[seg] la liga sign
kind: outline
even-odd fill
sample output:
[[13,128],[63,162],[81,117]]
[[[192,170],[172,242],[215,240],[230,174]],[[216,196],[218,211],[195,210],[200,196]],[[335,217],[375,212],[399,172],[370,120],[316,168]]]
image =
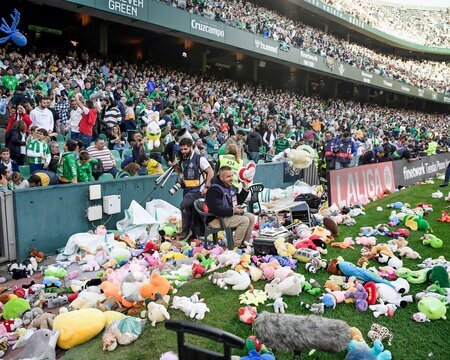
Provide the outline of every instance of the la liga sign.
[[329,174],[330,194],[330,204],[336,204],[339,208],[360,203],[366,204],[370,198],[381,196],[386,189],[392,191],[395,189],[395,180],[392,162],[373,164],[360,166],[338,170],[331,171]]

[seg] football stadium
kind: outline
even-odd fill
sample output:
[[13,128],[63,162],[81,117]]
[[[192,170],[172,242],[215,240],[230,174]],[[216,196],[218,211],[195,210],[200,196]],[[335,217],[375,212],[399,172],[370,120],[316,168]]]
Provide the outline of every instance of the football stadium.
[[249,359],[443,360],[450,359],[448,310],[450,302],[450,59],[450,2],[444,0],[1,0],[0,17],[0,359],[68,360],[117,359],[182,360]]

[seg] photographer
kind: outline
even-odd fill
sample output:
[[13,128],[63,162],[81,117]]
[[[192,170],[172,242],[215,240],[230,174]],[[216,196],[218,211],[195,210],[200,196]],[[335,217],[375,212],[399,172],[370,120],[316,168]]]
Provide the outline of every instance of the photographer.
[[[213,179],[212,184],[206,195],[206,204],[211,214],[225,218],[223,219],[226,227],[236,228],[234,239],[234,246],[239,247],[243,246],[243,242],[250,239],[255,219],[254,215],[245,211],[240,205],[244,202],[248,195],[248,184],[244,182],[243,187],[240,193],[233,185],[233,171],[231,167],[227,166],[222,166],[219,170],[218,176]],[[209,217],[206,222],[213,227],[220,227],[219,220],[215,217]]]
[[206,191],[210,187],[211,181],[214,175],[214,172],[206,158],[203,157],[196,153],[193,148],[193,141],[189,138],[182,138],[179,143],[180,158],[180,162],[176,169],[179,174],[181,174],[183,187],[183,199],[180,205],[180,207],[182,214],[182,232],[179,239],[181,241],[187,241],[192,235],[191,227],[193,222],[194,204],[195,200],[199,199]]

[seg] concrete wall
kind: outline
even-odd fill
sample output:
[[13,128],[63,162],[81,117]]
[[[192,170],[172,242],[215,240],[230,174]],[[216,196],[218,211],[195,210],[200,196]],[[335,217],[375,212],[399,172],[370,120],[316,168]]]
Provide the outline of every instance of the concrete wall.
[[[75,233],[88,231],[94,227],[85,216],[85,211],[88,206],[102,204],[102,200],[89,201],[88,196],[90,183],[70,185],[61,185],[42,188],[26,189],[14,191],[14,211],[16,231],[17,252],[19,260],[27,257],[31,248],[35,248],[43,252],[47,255],[55,253],[57,249],[64,247],[69,237]],[[122,213],[114,215],[106,226],[110,229],[115,229],[116,222],[124,218],[123,210],[128,208],[132,200],[143,202],[154,188],[157,176],[142,176],[140,177],[109,181],[100,183],[102,187],[102,196],[116,194],[121,195],[121,203]],[[258,164],[255,181],[262,183],[268,188],[286,187],[292,183],[283,183],[283,164]],[[173,174],[163,189],[158,188],[146,201],[158,198],[169,202],[178,207],[182,199],[182,190],[173,197],[168,192],[177,179]],[[95,226],[102,224],[109,218],[105,213],[103,219],[94,222]]]

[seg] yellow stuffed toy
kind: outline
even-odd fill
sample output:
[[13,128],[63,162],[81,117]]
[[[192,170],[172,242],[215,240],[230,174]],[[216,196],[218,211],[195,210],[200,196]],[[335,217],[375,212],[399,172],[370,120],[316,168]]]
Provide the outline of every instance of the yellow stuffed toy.
[[93,338],[102,331],[105,326],[105,316],[103,312],[97,309],[89,308],[91,309],[83,309],[60,314],[55,317],[52,327],[60,332],[57,343],[59,347],[66,350],[86,342]]
[[296,253],[296,249],[293,244],[292,244],[285,242],[283,238],[278,238],[278,239],[274,241],[274,245],[277,251],[278,255],[282,256],[283,257],[292,257],[292,255]]

